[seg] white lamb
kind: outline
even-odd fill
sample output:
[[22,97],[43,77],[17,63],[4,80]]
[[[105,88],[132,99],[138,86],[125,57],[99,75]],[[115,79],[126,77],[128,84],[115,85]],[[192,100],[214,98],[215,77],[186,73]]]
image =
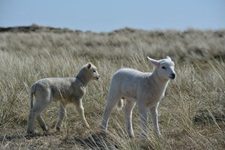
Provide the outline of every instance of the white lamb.
[[167,59],[157,60],[147,57],[149,61],[153,63],[155,67],[154,72],[150,73],[141,72],[133,69],[125,68],[118,70],[114,75],[112,79],[107,99],[107,103],[104,112],[101,126],[105,131],[107,128],[110,114],[112,110],[116,104],[120,107],[122,107],[122,99],[126,100],[126,104],[124,110],[124,116],[127,133],[131,137],[135,136],[134,135],[132,124],[132,112],[135,105],[137,101],[138,110],[141,123],[141,128],[142,130],[141,135],[146,138],[147,134],[147,128],[148,116],[147,114],[149,109],[152,116],[153,123],[154,127],[154,130],[157,135],[161,134],[159,129],[158,122],[158,114],[157,109],[159,105],[160,101],[164,96],[166,89],[170,79],[175,79],[174,63],[168,55],[166,58]]
[[[33,134],[34,132],[34,125],[36,118],[38,122],[43,131],[47,131],[48,129],[45,123],[40,114],[40,113],[48,107],[52,101],[59,101],[59,112],[58,121],[56,125],[56,130],[60,131],[61,124],[65,115],[66,111],[65,110],[65,106],[69,103],[73,103],[76,107],[78,112],[86,126],[89,128],[89,125],[86,120],[84,114],[84,110],[82,102],[82,97],[85,95],[86,91],[86,87],[88,83],[92,80],[98,80],[100,76],[99,75],[96,68],[92,63],[87,63],[89,64],[84,65],[76,77],[60,78],[47,78],[41,79],[36,82],[32,85],[30,93],[31,99],[31,107],[29,116],[28,120],[28,124],[27,133],[29,134]],[[33,106],[33,96],[35,96],[36,102]]]

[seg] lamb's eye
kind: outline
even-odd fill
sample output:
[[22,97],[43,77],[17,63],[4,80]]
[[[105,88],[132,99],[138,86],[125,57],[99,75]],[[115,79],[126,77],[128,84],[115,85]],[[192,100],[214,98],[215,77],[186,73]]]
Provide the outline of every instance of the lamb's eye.
[[166,70],[166,67],[165,66],[161,66],[163,67],[161,68]]
[[93,70],[94,74],[96,71],[97,70]]

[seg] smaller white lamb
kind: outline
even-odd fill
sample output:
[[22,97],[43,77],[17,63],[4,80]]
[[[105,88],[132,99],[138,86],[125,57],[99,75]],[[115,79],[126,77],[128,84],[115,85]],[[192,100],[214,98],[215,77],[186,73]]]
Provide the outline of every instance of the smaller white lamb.
[[[76,77],[60,78],[47,78],[41,79],[36,82],[32,85],[30,93],[31,103],[31,107],[29,115],[28,122],[27,133],[30,134],[34,134],[34,125],[36,118],[38,122],[43,131],[47,131],[48,129],[45,122],[42,118],[40,114],[40,113],[48,107],[52,101],[59,101],[59,110],[58,121],[56,125],[56,130],[60,131],[61,124],[66,113],[65,108],[68,103],[73,103],[76,107],[78,112],[86,126],[89,128],[89,124],[88,124],[84,115],[84,110],[82,102],[82,97],[85,95],[86,91],[86,87],[88,83],[92,80],[98,80],[100,76],[99,75],[96,68],[92,63],[87,63],[89,64],[84,65]],[[33,97],[35,97],[36,101],[36,102],[33,106]]]
[[132,112],[135,105],[137,103],[138,110],[141,123],[141,130],[142,128],[141,135],[146,138],[147,134],[148,110],[149,110],[152,116],[153,123],[154,127],[154,130],[157,135],[161,134],[159,129],[158,122],[158,114],[157,109],[159,105],[160,101],[164,96],[168,83],[170,79],[175,79],[176,75],[174,69],[175,64],[168,55],[166,58],[167,59],[157,60],[147,57],[150,62],[152,62],[155,67],[154,72],[150,73],[141,72],[133,69],[125,68],[118,70],[114,75],[112,79],[107,99],[107,103],[105,107],[101,126],[105,131],[107,128],[110,114],[112,110],[116,104],[120,107],[122,107],[122,99],[127,101],[124,110],[124,115],[126,130],[129,136],[133,138],[134,134],[132,124]]

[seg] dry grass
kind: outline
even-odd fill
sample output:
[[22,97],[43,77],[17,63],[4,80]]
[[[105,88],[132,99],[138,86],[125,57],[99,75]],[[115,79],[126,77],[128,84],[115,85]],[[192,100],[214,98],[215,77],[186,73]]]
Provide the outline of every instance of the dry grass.
[[[172,31],[145,31],[126,28],[108,33],[76,32],[63,32],[57,33],[40,31],[27,33],[17,32],[4,32],[0,33],[0,99],[0,149],[87,149],[194,149],[225,149],[225,50],[225,31],[200,31],[191,29],[184,32]],[[133,124],[136,137],[131,139],[126,135],[124,126],[123,113],[115,109],[110,117],[109,128],[109,132],[106,134],[100,132],[99,128],[111,77],[115,71],[122,67],[131,67],[143,71],[148,71],[152,70],[152,66],[146,59],[146,55],[156,58],[161,58],[170,55],[176,64],[177,79],[170,83],[164,99],[161,103],[159,109],[159,122],[163,137],[161,140],[153,136],[152,127],[149,122],[149,138],[145,141],[140,140],[139,132],[140,130],[137,109],[135,108],[133,116]],[[89,61],[96,65],[101,76],[101,80],[96,82],[92,82],[88,88],[88,92],[84,99],[85,115],[92,129],[86,129],[81,122],[74,106],[67,107],[68,116],[63,123],[63,128],[61,133],[55,133],[53,128],[57,118],[57,108],[55,103],[48,108],[43,115],[48,125],[52,128],[49,135],[42,134],[32,137],[25,136],[26,127],[29,108],[29,88],[33,82],[41,78],[48,77],[60,77],[75,76],[81,67]],[[41,129],[37,126],[37,132],[42,133]]]

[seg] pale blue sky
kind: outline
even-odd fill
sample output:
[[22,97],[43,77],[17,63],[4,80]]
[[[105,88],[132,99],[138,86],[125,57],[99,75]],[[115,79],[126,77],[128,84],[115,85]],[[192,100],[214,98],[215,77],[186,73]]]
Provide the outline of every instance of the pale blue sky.
[[107,32],[125,27],[149,30],[160,29],[164,30],[168,29],[185,30],[191,28],[204,30],[205,29],[225,29],[225,0],[79,0],[81,1],[73,0],[0,0],[0,27],[19,26],[25,26],[34,24],[64,28],[86,31],[88,30],[98,32]]

